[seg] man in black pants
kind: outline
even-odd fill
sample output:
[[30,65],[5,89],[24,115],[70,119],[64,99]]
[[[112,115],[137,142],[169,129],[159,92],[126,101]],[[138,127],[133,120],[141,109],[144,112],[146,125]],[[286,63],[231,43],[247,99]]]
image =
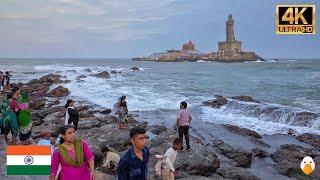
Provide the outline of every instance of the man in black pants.
[[[181,102],[180,107],[180,111],[177,117],[177,121],[176,123],[178,127],[179,134],[179,138],[182,143],[183,141],[183,135],[185,138],[187,147],[187,151],[191,150],[190,149],[189,136],[189,127],[192,120],[192,118],[191,114],[187,108],[187,103],[185,102]],[[181,146],[181,150],[183,150],[183,146]]]

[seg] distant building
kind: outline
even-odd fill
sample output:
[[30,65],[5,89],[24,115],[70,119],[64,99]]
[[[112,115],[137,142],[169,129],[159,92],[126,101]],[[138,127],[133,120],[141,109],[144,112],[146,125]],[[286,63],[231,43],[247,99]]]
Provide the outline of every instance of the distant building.
[[183,49],[181,50],[186,51],[195,51],[195,47],[194,43],[190,40],[188,41],[190,42],[183,44]]

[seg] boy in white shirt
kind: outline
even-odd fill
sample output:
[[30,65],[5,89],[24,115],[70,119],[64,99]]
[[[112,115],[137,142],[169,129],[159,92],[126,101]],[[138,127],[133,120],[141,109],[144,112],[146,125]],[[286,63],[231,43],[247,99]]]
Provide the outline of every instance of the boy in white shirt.
[[175,162],[178,150],[180,150],[182,143],[180,139],[178,138],[174,140],[173,145],[172,147],[168,149],[164,156],[164,165],[162,170],[162,174],[163,180],[172,180],[176,179],[174,177],[176,173],[175,172],[174,164]]

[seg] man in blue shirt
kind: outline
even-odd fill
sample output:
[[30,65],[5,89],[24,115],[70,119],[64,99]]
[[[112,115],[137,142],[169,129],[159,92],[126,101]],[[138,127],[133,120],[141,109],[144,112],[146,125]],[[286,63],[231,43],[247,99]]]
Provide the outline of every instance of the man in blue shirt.
[[118,168],[118,179],[121,180],[147,180],[148,163],[149,159],[149,152],[148,148],[145,147],[147,140],[146,134],[146,130],[143,128],[139,127],[135,127],[130,130],[130,136],[132,144],[132,148],[129,149],[120,160],[120,162]]

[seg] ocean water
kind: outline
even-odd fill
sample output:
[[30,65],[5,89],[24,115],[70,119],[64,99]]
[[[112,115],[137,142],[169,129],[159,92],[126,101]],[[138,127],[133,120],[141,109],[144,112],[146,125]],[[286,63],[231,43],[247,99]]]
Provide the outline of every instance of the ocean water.
[[[297,133],[312,132],[320,135],[320,118],[310,119],[307,124],[302,125],[297,122],[297,113],[306,111],[320,114],[320,59],[306,60],[282,60],[278,62],[219,63],[210,62],[180,63],[133,62],[129,59],[0,59],[0,71],[12,71],[12,82],[25,82],[49,73],[61,74],[72,82],[64,85],[71,91],[71,98],[87,101],[105,108],[112,108],[114,104],[121,95],[126,95],[129,109],[133,114],[137,114],[141,120],[168,125],[170,126],[174,124],[180,101],[187,101],[196,123],[208,124],[232,124],[252,129],[264,134],[286,133],[290,129]],[[213,99],[214,95],[233,96],[248,95],[262,102],[261,104],[234,101],[219,109],[213,109],[202,105],[202,101]],[[113,70],[120,71],[122,74],[111,74],[111,79],[101,79],[90,76],[91,72],[85,72],[89,68],[94,73]],[[132,72],[128,69],[135,66],[139,67],[142,71]],[[82,82],[75,79],[80,75],[86,75]],[[270,114],[269,108],[274,109]]]

